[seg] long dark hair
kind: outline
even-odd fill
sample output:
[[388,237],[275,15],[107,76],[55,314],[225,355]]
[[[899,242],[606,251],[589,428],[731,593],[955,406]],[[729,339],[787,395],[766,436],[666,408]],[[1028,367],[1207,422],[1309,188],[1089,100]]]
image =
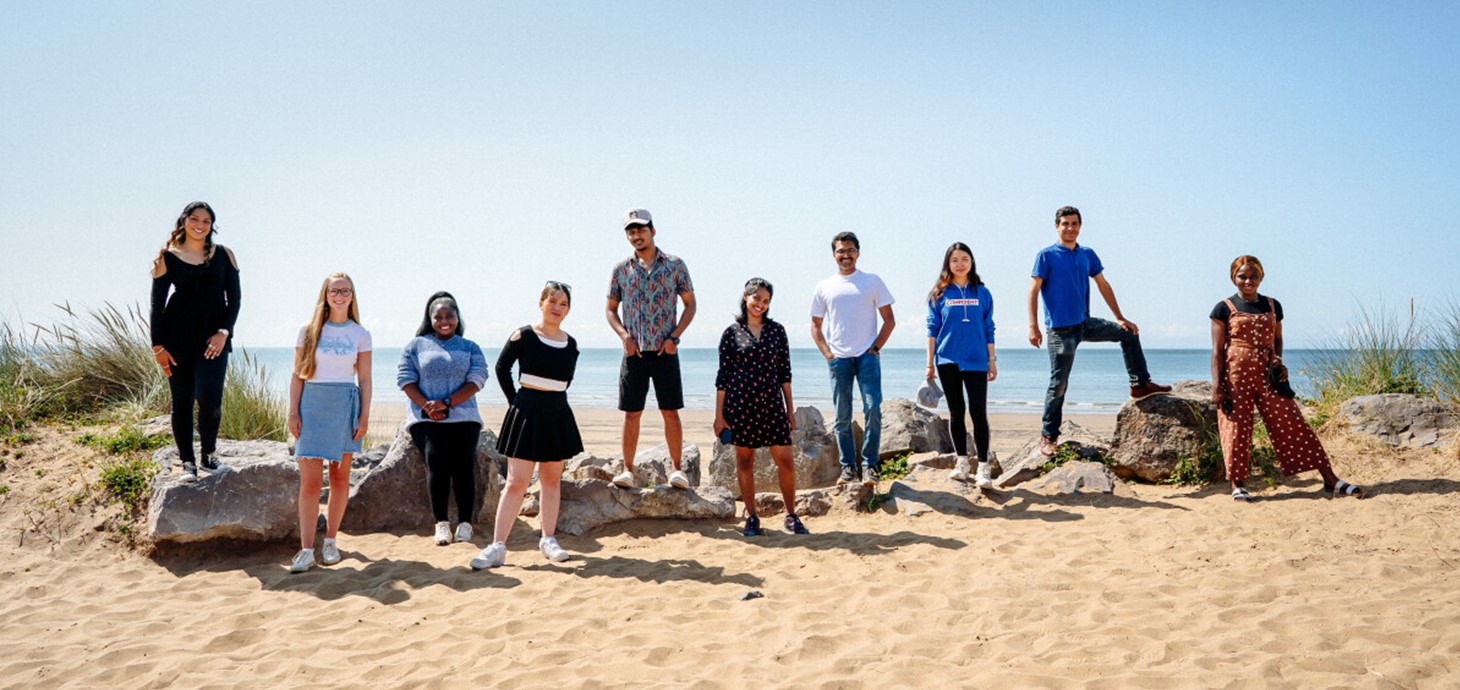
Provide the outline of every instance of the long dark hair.
[[437,291],[428,300],[422,321],[415,336],[424,336],[434,332],[431,317],[436,307],[445,306],[451,308],[457,317],[457,324],[455,334],[464,336],[465,328],[456,300],[451,293],[444,291]]
[[[735,318],[736,322],[743,325],[748,323],[748,313],[745,298],[755,294],[761,289],[765,289],[773,298],[774,290],[772,284],[762,278],[754,277],[748,280],[745,284],[739,304],[738,314]],[[762,319],[767,322],[771,321],[768,308]]]
[[976,271],[976,260],[969,246],[961,242],[953,242],[946,251],[939,276],[929,295],[929,302],[935,302],[941,298],[947,286],[953,283],[954,278],[950,265],[953,252],[962,251],[968,254],[970,258],[969,286],[975,288],[984,284]]
[[213,237],[218,231],[216,224],[217,216],[213,209],[208,203],[201,201],[195,201],[187,204],[175,222],[175,226],[170,235],[168,240],[159,252],[158,257],[160,261],[164,255],[171,247],[181,247],[186,237],[185,222],[192,212],[199,209],[207,211],[210,216],[210,231],[205,239],[204,256],[205,264],[212,258],[215,246]]

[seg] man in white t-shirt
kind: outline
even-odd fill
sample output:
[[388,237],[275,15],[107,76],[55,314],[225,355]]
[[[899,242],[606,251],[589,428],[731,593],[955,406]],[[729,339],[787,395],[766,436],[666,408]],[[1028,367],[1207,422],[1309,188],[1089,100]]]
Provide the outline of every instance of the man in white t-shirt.
[[[837,483],[875,484],[879,467],[881,382],[879,353],[895,326],[891,293],[877,275],[856,270],[861,245],[852,232],[841,232],[831,241],[838,273],[818,283],[814,291],[810,311],[813,341],[827,360],[831,375],[833,402],[836,409],[834,428],[842,470]],[[854,380],[860,390],[865,426],[859,471],[851,421],[852,416],[851,399]]]

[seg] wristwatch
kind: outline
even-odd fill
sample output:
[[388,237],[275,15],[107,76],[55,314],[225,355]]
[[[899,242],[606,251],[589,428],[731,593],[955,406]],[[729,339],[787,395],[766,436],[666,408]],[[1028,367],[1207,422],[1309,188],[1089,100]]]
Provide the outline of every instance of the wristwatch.
[[874,355],[880,355],[880,348],[874,345],[868,349],[868,352]]
[[680,343],[680,338],[676,336],[670,335],[667,339],[677,345]]

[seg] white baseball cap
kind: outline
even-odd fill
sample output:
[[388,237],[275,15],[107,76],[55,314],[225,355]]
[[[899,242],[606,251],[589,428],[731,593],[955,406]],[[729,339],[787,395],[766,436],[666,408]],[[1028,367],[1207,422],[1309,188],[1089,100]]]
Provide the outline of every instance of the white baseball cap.
[[641,208],[632,208],[625,212],[623,220],[623,228],[626,229],[633,225],[652,225],[653,220],[652,216],[648,210]]

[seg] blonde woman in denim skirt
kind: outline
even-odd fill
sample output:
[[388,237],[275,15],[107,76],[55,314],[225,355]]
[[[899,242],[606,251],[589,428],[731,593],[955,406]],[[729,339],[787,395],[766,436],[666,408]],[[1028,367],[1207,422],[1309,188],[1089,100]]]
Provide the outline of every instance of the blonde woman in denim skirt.
[[[324,280],[310,321],[301,327],[296,344],[294,374],[291,380],[288,431],[296,438],[295,453],[300,472],[299,515],[301,549],[290,564],[291,573],[307,572],[317,561],[330,566],[342,560],[335,539],[347,506],[351,463],[367,431],[372,386],[371,369],[372,342],[370,333],[361,325],[353,281],[344,273],[333,273]],[[313,548],[319,509],[319,495],[327,462],[330,487],[327,511],[327,530],[317,560]]]

